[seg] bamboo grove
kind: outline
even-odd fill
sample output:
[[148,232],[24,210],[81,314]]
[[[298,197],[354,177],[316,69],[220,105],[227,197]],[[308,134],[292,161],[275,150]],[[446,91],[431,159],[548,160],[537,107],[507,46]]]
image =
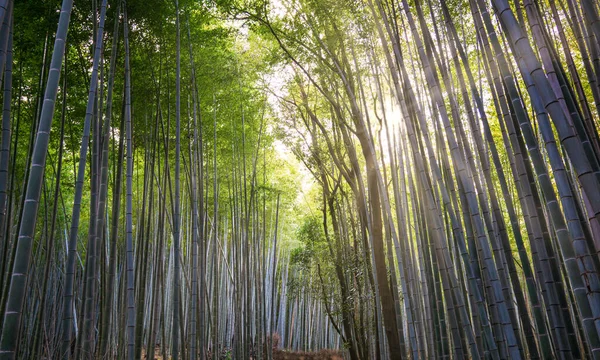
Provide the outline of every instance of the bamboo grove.
[[253,359],[306,358],[330,348],[345,359],[600,359],[600,4],[595,0],[205,0],[142,1],[138,0],[0,0],[0,77],[2,105],[0,161],[0,359]]
[[[240,55],[236,31],[217,18],[216,8],[191,2],[161,4],[149,9],[144,2],[100,1],[56,1],[2,2],[1,56],[4,72],[1,191],[2,213],[2,327],[0,359],[146,358],[148,353],[165,358],[211,359],[268,356],[257,340],[298,325],[285,319],[288,307],[323,330],[310,346],[321,348],[340,348],[340,337],[333,331],[315,296],[286,296],[288,273],[286,249],[277,245],[278,237],[289,237],[293,230],[279,225],[285,217],[293,217],[294,171],[275,151],[270,112],[259,82],[265,67],[254,54]],[[299,350],[310,330],[286,338]]]

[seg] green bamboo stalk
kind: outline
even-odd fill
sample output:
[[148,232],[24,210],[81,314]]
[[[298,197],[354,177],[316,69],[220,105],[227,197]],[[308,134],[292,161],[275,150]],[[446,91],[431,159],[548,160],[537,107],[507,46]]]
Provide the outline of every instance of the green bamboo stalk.
[[8,295],[8,301],[3,323],[0,341],[0,354],[9,359],[13,359],[17,356],[16,348],[19,341],[22,311],[25,294],[25,287],[27,280],[38,207],[43,178],[49,139],[49,135],[53,117],[56,97],[64,53],[67,33],[73,2],[72,0],[64,0],[62,4],[58,27],[55,39],[55,43],[41,113],[39,126],[33,149],[33,155],[31,163],[31,174],[27,184],[21,224],[19,230],[18,241],[16,245],[16,255]]

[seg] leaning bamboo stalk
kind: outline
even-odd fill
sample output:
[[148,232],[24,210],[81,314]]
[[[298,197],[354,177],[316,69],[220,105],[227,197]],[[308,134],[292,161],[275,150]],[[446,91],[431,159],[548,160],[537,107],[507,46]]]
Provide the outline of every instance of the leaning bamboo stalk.
[[12,274],[8,296],[7,312],[5,313],[0,344],[0,351],[6,358],[11,359],[16,357],[16,349],[19,339],[19,332],[21,325],[21,312],[24,302],[25,288],[29,267],[33,236],[37,217],[37,213],[49,140],[49,136],[54,110],[57,91],[64,54],[67,33],[73,2],[69,0],[65,0],[62,5],[58,28],[55,40],[54,50],[43,103],[38,132],[33,148],[33,156],[31,164],[31,174],[26,187],[26,200],[23,210],[22,218],[26,220],[20,224],[18,241],[16,245],[16,259]]
[[18,241],[14,247],[16,258],[9,287],[8,286],[7,309],[4,318],[0,350],[8,358],[14,358],[17,344],[19,339],[19,333],[22,307],[24,302],[25,290],[32,247],[32,240],[42,184],[50,131],[56,96],[64,54],[65,43],[72,5],[72,1],[67,0],[63,2],[55,43],[52,61],[52,70],[49,74],[42,109],[38,131],[32,146],[32,158],[30,175],[26,185],[25,198],[25,205],[22,210],[21,223],[18,234]]

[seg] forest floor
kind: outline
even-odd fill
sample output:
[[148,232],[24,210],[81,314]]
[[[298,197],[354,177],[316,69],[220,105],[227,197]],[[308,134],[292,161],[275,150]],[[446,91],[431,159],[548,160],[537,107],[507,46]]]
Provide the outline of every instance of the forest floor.
[[323,350],[316,352],[296,352],[281,350],[276,350],[273,354],[274,360],[344,360],[343,356],[341,352],[332,350]]
[[[299,352],[277,349],[273,351],[273,359],[276,360],[343,360],[344,358],[342,352],[334,350],[323,350],[315,352]],[[151,360],[166,360],[162,355],[160,347],[156,347],[154,352],[154,356]],[[142,359],[146,359],[150,360],[146,355],[145,350],[142,350]],[[222,359],[230,359],[226,357]]]

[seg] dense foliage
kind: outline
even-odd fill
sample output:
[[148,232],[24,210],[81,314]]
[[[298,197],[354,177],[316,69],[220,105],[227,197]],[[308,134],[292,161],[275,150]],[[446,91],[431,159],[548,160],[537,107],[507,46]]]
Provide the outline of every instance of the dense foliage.
[[348,359],[453,358],[530,359],[600,359],[600,8],[595,0],[285,0],[150,1],[130,0],[0,0],[0,75],[2,106],[0,169],[0,358],[141,358],[150,354],[175,359],[268,359],[294,355],[277,349],[308,351],[335,349]]

